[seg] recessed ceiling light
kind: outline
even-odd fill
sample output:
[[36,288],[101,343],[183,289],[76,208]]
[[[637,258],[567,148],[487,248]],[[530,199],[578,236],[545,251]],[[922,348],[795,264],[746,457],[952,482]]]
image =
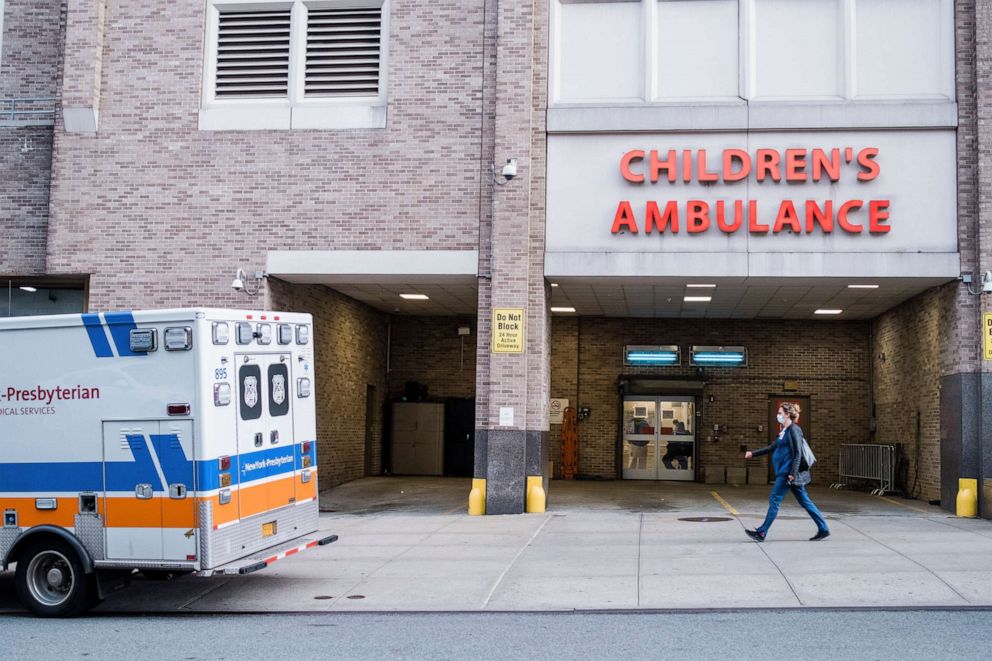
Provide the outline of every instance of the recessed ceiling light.
[[29,286],[20,286],[19,289],[23,291],[33,293],[37,292],[37,288]]
[[429,296],[422,294],[400,294],[400,297],[406,300],[429,300]]
[[558,287],[559,285],[559,283],[555,283],[553,282],[549,285],[552,287]]
[[814,314],[823,315],[838,315],[842,313],[842,309],[817,309]]
[[573,313],[576,311],[574,307],[551,307],[551,311],[554,313]]
[[880,285],[874,284],[850,284],[846,287],[853,289],[878,289]]
[[686,296],[683,298],[684,302],[710,302],[713,298],[710,296]]
[[689,288],[715,288],[717,284],[687,284],[686,287]]

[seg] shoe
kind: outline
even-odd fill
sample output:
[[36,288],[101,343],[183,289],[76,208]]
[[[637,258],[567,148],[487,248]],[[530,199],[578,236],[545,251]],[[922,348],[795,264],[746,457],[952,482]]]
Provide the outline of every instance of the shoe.
[[756,530],[745,530],[745,533],[753,540],[757,542],[761,542],[765,541],[765,533],[760,532]]
[[819,541],[825,539],[830,536],[830,531],[818,531],[816,535],[810,538],[809,537],[809,541]]

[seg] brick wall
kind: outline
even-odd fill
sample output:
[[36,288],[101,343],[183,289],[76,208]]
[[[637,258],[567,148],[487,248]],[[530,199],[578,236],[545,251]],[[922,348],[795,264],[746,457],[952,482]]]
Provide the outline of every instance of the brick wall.
[[385,373],[387,317],[363,304],[323,286],[290,284],[273,278],[269,282],[269,309],[311,313],[314,318],[315,398],[321,487],[325,488],[364,476],[365,462],[366,410],[367,385],[375,385],[373,435],[373,473],[381,471],[381,445],[384,403],[387,391]]
[[930,290],[887,312],[873,321],[873,378],[877,425],[875,440],[881,443],[902,443],[906,462],[903,474],[905,488],[913,495],[924,500],[940,498],[940,398],[939,385],[942,372],[941,347],[945,339],[945,307],[953,306],[957,284],[953,283],[944,287]]
[[43,274],[45,267],[52,147],[52,128],[42,127],[0,127],[0,189],[0,274],[24,275]]
[[481,190],[488,187],[489,161],[481,162],[483,9],[470,0],[393,0],[390,19],[389,102],[386,130],[202,132],[198,130],[204,33],[204,4],[106,0],[99,131],[96,135],[64,134],[57,125],[48,269],[52,272],[90,272],[93,308],[130,306],[231,303],[229,284],[234,267],[261,268],[268,249],[477,249]]
[[0,57],[0,99],[55,97],[60,40],[62,0],[5,0],[4,7],[2,50]]
[[[393,316],[391,320],[388,392],[391,398],[402,396],[406,381],[414,381],[428,386],[428,398],[438,400],[450,397],[470,398],[475,396],[476,378],[476,347],[475,318]],[[471,335],[459,337],[456,330],[461,326],[470,327]]]
[[[694,378],[696,370],[687,365],[690,344],[743,345],[749,350],[747,368],[706,368],[704,378],[706,385],[699,403],[702,416],[698,419],[699,467],[743,466],[739,444],[754,448],[768,444],[769,395],[781,395],[784,380],[799,380],[799,394],[811,397],[809,416],[803,423],[819,461],[814,480],[822,486],[836,480],[839,444],[868,440],[868,324],[864,322],[811,322],[777,321],[608,319],[600,318],[562,319],[554,317],[551,397],[562,397],[593,410],[589,418],[579,423],[580,474],[616,479],[617,433],[620,425],[618,379],[624,374]],[[638,368],[622,367],[622,351],[625,344],[676,344],[683,348],[682,367]],[[560,463],[560,426],[553,426],[552,459]],[[707,440],[715,423],[727,427],[716,442]],[[757,432],[757,425],[764,425],[766,432]]]

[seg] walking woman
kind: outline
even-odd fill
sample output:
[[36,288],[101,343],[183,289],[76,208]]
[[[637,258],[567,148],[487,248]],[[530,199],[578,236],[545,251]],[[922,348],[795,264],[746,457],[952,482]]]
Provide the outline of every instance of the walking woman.
[[769,506],[764,522],[754,530],[745,530],[746,534],[756,542],[764,542],[768,531],[778,514],[780,506],[786,492],[790,490],[798,502],[807,512],[817,526],[817,532],[809,541],[818,541],[827,538],[830,533],[824,517],[810,498],[805,487],[811,480],[809,468],[802,459],[803,432],[796,422],[799,417],[801,407],[792,403],[783,403],[777,413],[777,420],[783,427],[776,440],[768,446],[759,450],[745,452],[745,460],[771,453],[776,477],[769,499]]

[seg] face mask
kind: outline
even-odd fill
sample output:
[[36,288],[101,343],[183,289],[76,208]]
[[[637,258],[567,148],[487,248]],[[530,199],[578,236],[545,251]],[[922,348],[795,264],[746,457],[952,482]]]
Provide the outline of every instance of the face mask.
[[785,420],[785,416],[782,414],[777,414],[777,415],[776,419],[779,424],[784,424]]

